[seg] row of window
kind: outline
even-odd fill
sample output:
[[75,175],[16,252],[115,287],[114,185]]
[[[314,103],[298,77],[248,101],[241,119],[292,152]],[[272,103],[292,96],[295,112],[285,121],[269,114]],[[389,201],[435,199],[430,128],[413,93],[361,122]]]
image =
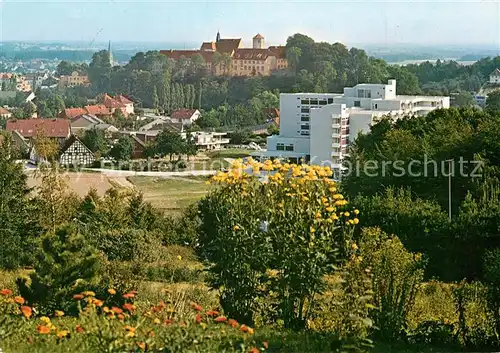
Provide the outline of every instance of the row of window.
[[324,99],[310,98],[312,99],[306,98],[305,98],[301,100],[301,104],[304,105],[323,105],[332,104],[334,100],[333,99],[333,98]]
[[260,71],[264,71],[264,66],[240,66],[240,70],[251,70]]
[[292,144],[277,143],[276,148],[276,150],[281,151],[294,151],[294,145]]
[[371,90],[358,89],[357,93],[358,93],[357,97],[360,98],[371,98]]

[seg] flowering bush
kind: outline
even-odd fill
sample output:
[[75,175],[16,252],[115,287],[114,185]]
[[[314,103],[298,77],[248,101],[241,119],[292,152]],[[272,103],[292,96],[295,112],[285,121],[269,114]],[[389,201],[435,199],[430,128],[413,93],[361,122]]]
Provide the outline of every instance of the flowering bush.
[[208,261],[212,287],[221,289],[221,304],[225,311],[242,322],[252,324],[259,305],[259,299],[270,294],[276,299],[276,315],[287,327],[298,328],[306,326],[308,316],[316,295],[323,290],[325,275],[334,271],[335,265],[341,264],[351,251],[347,244],[354,225],[358,223],[357,210],[348,210],[348,203],[338,191],[335,182],[330,179],[332,172],[329,167],[287,164],[281,164],[278,160],[261,163],[250,159],[247,163],[237,160],[227,172],[219,172],[212,180],[218,187],[200,202],[200,214],[202,222],[199,242],[201,255]]
[[[230,319],[213,310],[205,310],[198,304],[192,302],[190,313],[180,316],[172,304],[161,301],[155,305],[142,309],[134,302],[137,293],[133,291],[120,295],[110,287],[107,298],[98,299],[92,290],[73,295],[73,299],[79,308],[79,315],[75,317],[66,317],[64,311],[56,310],[51,315],[37,316],[35,312],[22,297],[14,297],[11,290],[6,289],[0,290],[0,341],[3,349],[7,351],[26,352],[154,352],[262,352],[267,346],[267,342],[254,342],[254,329],[248,326],[239,324],[236,320]],[[108,305],[112,297],[121,296],[126,301],[121,307]]]

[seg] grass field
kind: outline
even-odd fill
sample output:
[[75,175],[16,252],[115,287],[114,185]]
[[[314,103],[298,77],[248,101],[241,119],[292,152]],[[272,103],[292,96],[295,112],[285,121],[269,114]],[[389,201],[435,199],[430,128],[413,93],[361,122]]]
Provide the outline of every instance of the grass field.
[[145,200],[151,202],[152,205],[172,214],[178,214],[186,207],[202,198],[207,192],[210,186],[206,184],[207,177],[199,177],[167,178],[169,179],[150,177],[129,177],[128,180],[140,191],[144,194]]
[[221,149],[223,150],[212,151],[207,153],[208,156],[213,159],[222,158],[242,158],[250,156],[252,152],[256,152],[254,150],[238,149]]

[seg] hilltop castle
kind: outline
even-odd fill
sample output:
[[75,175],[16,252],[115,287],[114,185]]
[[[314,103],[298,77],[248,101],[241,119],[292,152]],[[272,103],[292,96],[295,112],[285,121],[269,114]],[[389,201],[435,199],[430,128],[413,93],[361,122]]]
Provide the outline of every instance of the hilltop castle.
[[183,57],[188,58],[192,58],[196,56],[201,56],[205,62],[205,66],[213,75],[246,76],[269,76],[273,71],[288,68],[284,46],[271,46],[265,49],[265,37],[258,33],[253,39],[253,48],[242,48],[242,38],[232,39],[222,39],[219,32],[216,34],[216,40],[211,42],[203,42],[199,50],[165,50],[159,51],[163,54],[174,60],[178,60]]

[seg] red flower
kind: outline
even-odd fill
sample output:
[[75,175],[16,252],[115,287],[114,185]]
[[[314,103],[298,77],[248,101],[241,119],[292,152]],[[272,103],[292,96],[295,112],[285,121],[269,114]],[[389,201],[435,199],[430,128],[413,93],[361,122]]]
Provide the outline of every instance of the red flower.
[[191,302],[191,307],[196,311],[201,311],[203,310],[201,306],[200,305],[193,302],[192,304]]
[[217,317],[220,313],[216,311],[212,310],[211,311],[207,311],[206,314],[208,316],[213,317]]
[[245,325],[243,325],[240,327],[240,331],[247,333],[252,334],[254,333],[254,329]]
[[173,322],[173,320],[167,319],[164,321],[165,326],[166,325],[171,325]]
[[75,294],[74,296],[73,294],[73,299],[78,300],[80,300],[84,298],[85,297],[81,294]]
[[83,333],[85,331],[82,326],[78,325],[76,325],[75,330],[77,333]]
[[11,295],[12,293],[13,292],[9,289],[3,288],[5,289],[0,290],[0,295],[7,296]]
[[234,328],[238,327],[239,325],[237,321],[233,319],[229,319],[228,322],[228,324]]
[[248,352],[249,353],[260,353],[260,352],[256,347],[252,347]]
[[50,332],[50,328],[46,326],[42,325],[38,325],[36,329],[37,329],[37,331],[41,334],[49,334]]
[[130,312],[134,311],[136,310],[136,306],[130,303],[126,303],[121,307],[124,309]]
[[125,294],[124,293],[123,298],[127,299],[134,298],[136,294],[135,292],[130,292]]
[[114,313],[118,314],[122,314],[123,312],[123,310],[117,307],[113,306],[111,309]]
[[123,321],[125,318],[126,317],[122,314],[118,314],[117,317],[120,321]]
[[195,322],[199,324],[202,320],[201,316],[198,314],[197,316],[196,314],[195,321]]
[[220,316],[216,318],[215,321],[216,322],[220,323],[228,321],[226,320],[228,319],[224,316]]
[[21,305],[25,303],[25,302],[24,298],[20,297],[21,296],[16,296],[14,299],[14,300],[16,303]]
[[22,314],[28,319],[31,317],[32,313],[32,309],[30,307],[26,306],[21,306],[20,311],[21,309]]

